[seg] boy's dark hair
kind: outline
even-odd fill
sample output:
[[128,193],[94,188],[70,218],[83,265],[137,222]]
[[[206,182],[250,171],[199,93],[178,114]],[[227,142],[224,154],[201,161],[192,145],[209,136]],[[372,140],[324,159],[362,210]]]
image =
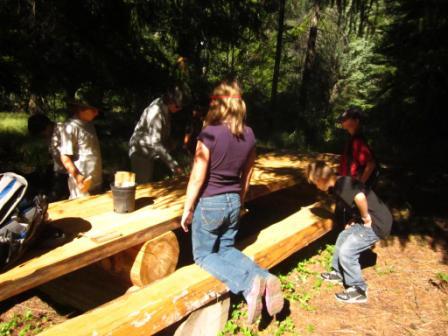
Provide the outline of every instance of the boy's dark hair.
[[93,108],[91,109],[95,109],[97,108],[93,106],[86,103],[81,102],[77,101],[71,101],[67,103],[68,108],[71,114],[74,115],[86,109]]
[[42,134],[48,126],[52,124],[52,122],[46,115],[42,114],[34,114],[28,118],[28,132],[33,136],[38,136]]
[[170,104],[172,103],[179,107],[180,108],[182,108],[184,104],[184,96],[183,92],[179,87],[175,86],[168,89],[163,96],[163,100],[166,104]]
[[342,122],[348,119],[354,119],[359,120],[363,119],[363,114],[362,110],[358,107],[354,106],[351,106],[342,113],[338,118],[338,122]]

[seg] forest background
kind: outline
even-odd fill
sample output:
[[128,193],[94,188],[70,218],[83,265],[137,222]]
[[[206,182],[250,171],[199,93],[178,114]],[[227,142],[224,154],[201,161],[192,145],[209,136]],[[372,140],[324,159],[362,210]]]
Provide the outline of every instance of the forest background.
[[127,142],[144,107],[170,84],[178,83],[190,93],[189,105],[173,119],[173,134],[181,140],[191,108],[207,105],[210,91],[216,81],[230,75],[241,80],[248,109],[248,122],[254,129],[260,145],[270,148],[287,148],[299,151],[342,151],[345,134],[337,125],[337,116],[349,106],[358,106],[365,111],[365,132],[380,161],[431,171],[446,172],[448,142],[446,103],[448,84],[448,2],[440,0],[234,0],[82,0],[1,0],[0,5],[0,66],[1,170],[26,171],[49,159],[40,143],[30,140],[25,131],[14,129],[16,120],[25,120],[30,113],[43,112],[55,121],[67,118],[66,102],[81,91],[101,109],[101,115],[96,122],[106,167],[111,171],[127,167]]

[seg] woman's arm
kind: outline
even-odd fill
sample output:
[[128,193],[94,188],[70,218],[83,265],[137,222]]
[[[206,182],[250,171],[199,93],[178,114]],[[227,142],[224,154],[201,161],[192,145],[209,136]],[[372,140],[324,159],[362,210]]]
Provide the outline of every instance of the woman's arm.
[[241,202],[241,206],[243,209],[244,205],[245,199],[247,192],[249,188],[250,180],[253,170],[254,163],[256,158],[256,153],[255,146],[250,153],[245,166],[243,169],[241,180],[241,184],[242,188],[240,196]]
[[190,177],[187,188],[186,198],[185,202],[184,209],[181,221],[181,225],[184,231],[188,233],[188,226],[191,222],[195,204],[200,191],[204,183],[207,173],[210,157],[210,153],[208,148],[199,140],[198,140],[196,149],[192,171]]

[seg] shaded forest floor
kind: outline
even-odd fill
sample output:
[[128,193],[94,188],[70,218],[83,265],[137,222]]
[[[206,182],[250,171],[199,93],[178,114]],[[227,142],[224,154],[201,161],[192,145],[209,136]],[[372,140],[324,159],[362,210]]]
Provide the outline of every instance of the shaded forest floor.
[[[335,301],[334,296],[342,287],[322,282],[318,274],[329,267],[333,245],[336,238],[336,232],[327,235],[294,255],[273,270],[281,279],[287,303],[283,312],[274,321],[265,314],[258,324],[250,326],[245,323],[246,306],[239,296],[232,297],[231,315],[222,335],[258,335],[262,336],[303,335],[448,335],[448,218],[447,209],[443,207],[443,191],[447,188],[445,175],[434,178],[429,177],[423,181],[410,181],[410,175],[400,173],[385,180],[379,187],[379,193],[393,209],[397,222],[390,238],[377,244],[372,251],[363,255],[364,275],[369,286],[369,300],[367,304],[345,304]],[[0,335],[33,335],[78,313],[70,308],[58,306],[34,289],[0,304]],[[163,336],[173,334],[165,330]]]
[[[257,326],[248,326],[245,322],[246,305],[240,301],[234,302],[231,320],[227,323],[226,328],[222,335],[369,335],[425,335],[429,336],[448,335],[448,266],[446,260],[448,249],[446,243],[430,234],[412,234],[405,237],[395,236],[376,245],[373,251],[363,256],[363,274],[369,286],[369,299],[367,304],[344,304],[335,300],[334,294],[341,291],[342,287],[324,282],[320,278],[319,274],[329,266],[332,246],[308,258],[304,255],[298,256],[277,268],[276,272],[282,280],[284,294],[287,298],[287,306],[275,321],[265,314]],[[442,233],[437,229],[437,235]]]

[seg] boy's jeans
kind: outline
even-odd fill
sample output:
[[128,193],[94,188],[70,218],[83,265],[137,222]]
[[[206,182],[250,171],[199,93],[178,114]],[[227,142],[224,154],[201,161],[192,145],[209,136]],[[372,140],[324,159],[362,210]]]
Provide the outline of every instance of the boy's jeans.
[[232,293],[238,294],[242,292],[245,298],[250,291],[254,277],[258,274],[265,279],[269,274],[266,270],[262,269],[249,258],[234,247],[235,239],[239,227],[240,197],[238,193],[228,193],[214,196],[201,198],[198,203],[195,210],[192,223],[192,236],[193,254],[195,262],[218,279],[225,283]]
[[362,252],[370,248],[376,242],[380,239],[376,234],[371,227],[367,227],[362,224],[354,224],[340,233],[337,239],[332,262],[332,266],[334,270],[343,276],[344,282],[347,286],[356,286],[365,291],[367,286],[362,277],[361,266],[359,262],[359,257]]

